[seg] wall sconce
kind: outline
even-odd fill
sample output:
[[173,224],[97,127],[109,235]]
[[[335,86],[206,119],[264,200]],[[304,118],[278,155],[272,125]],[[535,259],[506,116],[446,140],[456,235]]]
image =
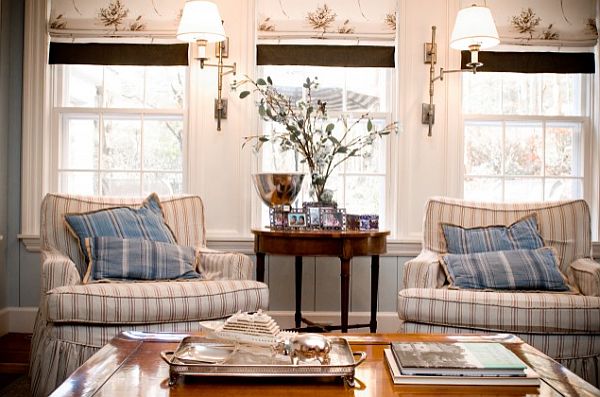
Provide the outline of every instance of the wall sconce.
[[435,40],[436,30],[436,26],[432,26],[432,39],[431,43],[425,43],[425,55],[424,64],[430,64],[429,83],[429,103],[422,103],[422,124],[428,124],[428,136],[432,136],[432,129],[435,119],[435,106],[433,102],[434,90],[434,83],[438,80],[443,81],[444,73],[465,72],[471,72],[476,73],[477,69],[483,65],[478,59],[478,54],[479,50],[493,47],[499,43],[499,37],[489,8],[475,5],[462,9],[458,12],[455,23],[450,42],[450,47],[459,50],[469,50],[471,54],[471,61],[466,65],[467,69],[446,70],[440,67],[440,74],[435,77],[435,64],[437,61],[437,49]]
[[[228,40],[226,37],[219,11],[217,6],[213,2],[194,0],[187,0],[184,6],[180,22],[177,33],[177,38],[180,40],[193,43],[197,46],[193,48],[193,56],[200,61],[200,67],[211,66],[217,67],[218,79],[218,90],[217,99],[215,99],[215,117],[217,120],[217,131],[221,131],[221,120],[227,118],[227,100],[222,98],[222,92],[223,76],[231,73],[236,75],[236,62],[231,65],[225,65],[222,59],[228,57]],[[216,47],[217,64],[205,63],[209,58],[207,54],[207,44],[214,42]]]

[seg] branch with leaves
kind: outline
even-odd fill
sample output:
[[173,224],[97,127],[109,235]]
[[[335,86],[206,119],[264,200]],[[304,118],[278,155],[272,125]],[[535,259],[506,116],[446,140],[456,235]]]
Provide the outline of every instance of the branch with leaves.
[[[327,116],[326,103],[320,100],[315,101],[311,98],[313,91],[318,89],[318,79],[307,78],[303,85],[304,99],[292,104],[292,98],[279,92],[271,78],[253,80],[248,77],[237,83],[236,87],[246,86],[251,88],[240,93],[239,97],[243,99],[255,93],[258,98],[257,106],[259,116],[265,121],[281,124],[285,129],[275,131],[271,134],[254,135],[245,137],[243,145],[252,144],[255,152],[259,152],[265,142],[278,143],[282,151],[294,150],[310,170],[313,193],[319,201],[330,201],[333,192],[326,190],[326,182],[336,168],[352,157],[365,156],[364,149],[373,145],[376,140],[399,130],[396,121],[378,129],[367,112],[351,122],[347,116],[342,116],[334,123]],[[352,136],[351,131],[362,124],[366,126],[366,132]]]

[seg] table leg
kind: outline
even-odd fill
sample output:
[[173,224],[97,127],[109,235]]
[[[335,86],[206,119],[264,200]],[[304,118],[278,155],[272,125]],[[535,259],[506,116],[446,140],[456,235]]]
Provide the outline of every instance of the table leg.
[[257,252],[256,253],[256,260],[257,264],[256,273],[257,281],[262,282],[264,282],[265,270],[265,253]]
[[348,329],[349,300],[350,261],[350,259],[341,258],[341,272],[340,276],[341,282],[341,329],[342,333],[347,333]]
[[301,306],[302,284],[302,256],[295,256],[295,299],[296,303],[295,312],[295,327],[300,328],[302,323]]
[[369,323],[371,333],[375,333],[377,330],[377,315],[378,289],[379,267],[379,255],[373,255],[371,259],[371,312],[370,325]]

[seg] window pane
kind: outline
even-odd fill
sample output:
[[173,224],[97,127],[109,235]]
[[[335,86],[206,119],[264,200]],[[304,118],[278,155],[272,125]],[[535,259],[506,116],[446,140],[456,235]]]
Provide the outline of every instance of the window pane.
[[140,196],[140,184],[141,179],[139,173],[117,173],[101,173],[101,194],[107,196]]
[[505,181],[505,188],[504,201],[506,202],[543,201],[542,183],[544,181],[540,178],[507,178]]
[[502,76],[497,73],[463,73],[463,113],[468,114],[502,114]]
[[548,123],[546,127],[546,174],[550,176],[582,176],[583,172],[583,156],[581,152],[581,125],[572,123]]
[[183,121],[179,119],[169,118],[153,120],[146,119],[144,122],[144,138],[143,145],[144,169],[159,170],[178,170],[182,169],[182,149]]
[[81,107],[96,107],[101,106],[103,73],[103,66],[89,65],[66,65],[62,68],[64,75],[64,84],[65,90],[62,95],[63,99],[62,106]]
[[[540,96],[541,86],[541,76],[536,74],[507,73],[503,73],[502,80],[502,114],[509,115],[531,115],[540,114],[541,104]],[[480,98],[484,100],[485,95]]]
[[104,70],[104,106],[108,108],[141,108],[144,104],[144,68],[135,66],[120,66],[118,67],[106,66]]
[[464,198],[468,200],[500,202],[502,201],[502,179],[498,178],[488,178],[466,177],[464,183]]
[[141,119],[133,119],[105,118],[104,122],[104,126],[101,167],[104,169],[119,170],[132,170],[140,168],[141,132]]
[[504,152],[505,160],[505,173],[508,175],[541,175],[542,168],[543,148],[543,137],[541,124],[535,123],[506,123],[505,148]]
[[545,200],[561,200],[581,198],[583,197],[583,183],[582,179],[569,179],[547,178],[545,181]]
[[346,176],[346,202],[345,206],[348,213],[355,214],[379,214],[381,217],[384,213],[383,205],[385,201],[385,177],[359,176]]
[[393,86],[390,82],[391,78],[387,70],[374,68],[346,68],[347,95],[347,102],[346,111],[379,112],[385,112],[390,111],[391,105],[387,99],[392,97],[389,91]]
[[60,168],[67,169],[95,169],[98,165],[98,140],[99,136],[98,131],[98,119],[93,116],[80,116],[69,115],[63,116],[62,129],[62,137],[60,155]]
[[465,123],[465,149],[464,153],[465,159],[465,173],[468,175],[500,175],[502,171],[502,125],[498,123],[470,122]]
[[145,173],[143,177],[142,195],[146,195],[154,192],[161,196],[179,194],[183,193],[183,186],[182,175],[179,173]]
[[153,68],[151,67],[146,69],[146,107],[152,108],[173,109],[182,109],[183,105],[185,80],[185,68],[181,67],[169,67]]
[[98,174],[95,172],[59,172],[59,187],[60,191],[80,195],[98,195]]
[[574,74],[544,74],[543,78],[542,107],[544,115],[558,115],[569,116],[582,115],[582,107],[580,101],[581,95],[578,88],[581,84],[580,80],[582,76]]

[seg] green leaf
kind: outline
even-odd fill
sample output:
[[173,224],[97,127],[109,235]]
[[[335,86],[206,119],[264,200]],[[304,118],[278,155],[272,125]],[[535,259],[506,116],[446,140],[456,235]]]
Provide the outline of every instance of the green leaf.
[[307,76],[306,81],[306,83],[309,87],[311,83],[311,81]]
[[261,104],[258,109],[259,115],[264,118],[266,114],[266,112],[264,106]]
[[343,147],[340,147],[337,151],[338,153],[343,154],[347,153],[347,148],[342,146]]
[[268,142],[269,140],[270,139],[266,136],[262,136],[258,137],[258,140],[261,142]]
[[259,78],[259,80],[258,78],[256,82],[257,84],[258,85],[265,85],[267,84],[265,80],[261,78]]
[[273,84],[272,80],[270,76],[267,76],[267,81],[269,85],[272,85]]
[[332,123],[331,123],[326,126],[326,131],[329,135],[332,132],[335,127],[336,126]]
[[373,128],[372,120],[370,119],[369,118],[367,125],[367,131],[369,131],[370,132]]
[[[338,140],[334,137],[333,136],[329,136],[328,138],[334,145],[339,146],[340,144],[339,140]],[[343,148],[345,147],[342,147],[339,149]]]
[[250,95],[250,91],[244,91],[239,94],[239,98],[242,99]]

